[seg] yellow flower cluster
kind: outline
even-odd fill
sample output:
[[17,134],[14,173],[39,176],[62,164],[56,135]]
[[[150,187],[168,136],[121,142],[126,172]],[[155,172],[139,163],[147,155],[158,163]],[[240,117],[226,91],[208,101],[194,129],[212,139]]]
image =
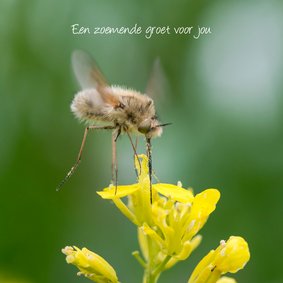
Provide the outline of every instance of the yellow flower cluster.
[[[176,185],[160,183],[151,185],[149,177],[148,160],[145,155],[141,155],[135,161],[135,166],[138,173],[138,184],[128,185],[115,187],[111,185],[98,193],[103,199],[111,199],[119,210],[133,223],[137,226],[139,243],[142,257],[138,251],[132,253],[145,270],[144,274],[143,283],[152,283],[157,282],[161,272],[171,267],[179,261],[187,259],[193,251],[197,248],[201,241],[201,237],[198,233],[206,222],[209,216],[215,209],[220,196],[219,190],[213,189],[208,189],[196,195],[190,190],[182,188],[181,182]],[[240,237],[231,237],[227,242],[223,241],[217,249],[212,251],[200,261],[187,283],[235,283],[234,279],[220,276],[228,272],[235,272],[244,267],[250,256],[248,246],[244,239]],[[118,281],[115,271],[103,258],[85,249],[66,247],[63,251],[67,256],[67,262],[77,266],[82,274],[94,281],[100,283],[114,283]],[[150,187],[152,191],[152,203],[150,203]],[[127,196],[127,201],[121,199]]]

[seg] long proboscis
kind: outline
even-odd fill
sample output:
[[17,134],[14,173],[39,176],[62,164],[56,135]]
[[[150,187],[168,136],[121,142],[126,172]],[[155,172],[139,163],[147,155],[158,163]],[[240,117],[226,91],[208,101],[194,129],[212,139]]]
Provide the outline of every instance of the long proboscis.
[[170,125],[172,125],[172,123],[162,123],[164,124],[160,124],[153,127],[153,128],[164,127]]

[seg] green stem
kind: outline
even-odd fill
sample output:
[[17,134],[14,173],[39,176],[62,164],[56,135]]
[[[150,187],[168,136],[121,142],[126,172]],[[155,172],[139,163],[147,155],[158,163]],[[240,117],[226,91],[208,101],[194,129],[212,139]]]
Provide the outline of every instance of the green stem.
[[158,278],[156,275],[157,274],[153,274],[154,264],[154,262],[156,255],[154,247],[154,244],[152,240],[148,235],[147,238],[147,242],[148,254],[148,258],[144,273],[143,282],[144,283],[156,283]]
[[141,257],[138,251],[134,251],[132,254],[141,265],[143,268],[146,268],[146,264],[142,258]]
[[153,274],[151,271],[151,270],[146,269],[144,274],[143,283],[156,283],[158,279],[159,275],[160,274]]
[[166,256],[164,260],[153,270],[149,269],[151,268],[146,268],[144,275],[143,282],[144,283],[156,283],[159,278],[162,271],[164,270],[165,266],[169,260],[170,260],[171,256]]
[[171,256],[167,255],[165,258],[157,267],[153,272],[153,274],[157,274],[158,276],[159,278],[159,276],[163,270],[164,270],[165,266],[171,258]]

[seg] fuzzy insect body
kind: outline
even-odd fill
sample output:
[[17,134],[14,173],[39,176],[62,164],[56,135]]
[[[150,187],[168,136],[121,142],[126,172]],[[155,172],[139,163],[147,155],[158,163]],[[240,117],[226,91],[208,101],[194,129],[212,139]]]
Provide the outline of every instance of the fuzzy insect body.
[[162,133],[162,127],[159,126],[160,124],[157,119],[156,113],[153,100],[149,97],[134,90],[124,88],[117,86],[108,86],[102,87],[86,89],[77,93],[71,105],[71,109],[77,118],[90,124],[96,124],[96,122],[104,122],[107,124],[115,126],[125,132],[137,134],[144,134],[147,138],[159,137]]
[[[150,187],[151,188],[152,165],[151,164],[151,138],[162,136],[162,127],[168,124],[160,124],[157,117],[153,99],[147,95],[134,90],[123,87],[109,85],[100,71],[92,57],[86,53],[78,50],[73,53],[72,58],[72,64],[75,75],[82,89],[75,96],[71,104],[71,110],[77,118],[87,124],[78,157],[76,162],[64,179],[58,186],[58,190],[74,172],[80,162],[87,134],[90,129],[104,129],[113,130],[112,139],[112,181],[117,185],[117,176],[116,141],[122,131],[127,134],[131,142],[136,158],[137,156],[136,149],[132,141],[130,134],[140,134],[145,136],[147,152],[149,163]],[[150,190],[150,198],[152,203],[152,190]]]

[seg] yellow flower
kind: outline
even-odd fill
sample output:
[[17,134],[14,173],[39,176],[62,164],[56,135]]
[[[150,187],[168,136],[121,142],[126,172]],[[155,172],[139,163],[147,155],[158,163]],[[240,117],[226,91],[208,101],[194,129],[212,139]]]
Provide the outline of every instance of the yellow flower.
[[[139,155],[139,160],[135,159],[135,164],[138,175],[138,183],[126,186],[118,186],[116,195],[115,191],[116,188],[112,185],[98,193],[103,199],[111,199],[124,215],[128,217],[138,227],[139,242],[143,256],[147,263],[156,267],[162,265],[163,269],[171,268],[178,260],[184,260],[189,257],[193,250],[200,244],[201,236],[196,235],[203,226],[212,212],[213,212],[220,197],[219,191],[215,189],[208,189],[194,196],[191,190],[183,189],[180,183],[176,185],[162,183],[152,184],[152,188],[153,204],[150,203],[150,185],[148,165],[148,158],[144,155]],[[127,205],[120,199],[125,196],[129,197]],[[136,252],[135,255],[138,260],[144,265],[143,261]]]
[[188,283],[212,283],[217,282],[221,275],[229,272],[234,273],[243,268],[250,258],[249,248],[247,243],[242,237],[231,236],[226,243],[223,239],[220,243],[219,247],[215,250],[210,251],[200,262],[196,267],[191,276]]
[[[210,188],[196,195],[189,189],[184,189],[179,181],[177,185],[163,183],[151,184],[149,175],[148,158],[144,155],[140,155],[135,160],[135,167],[138,174],[138,182],[131,185],[116,186],[111,185],[98,193],[104,199],[112,200],[119,210],[132,222],[137,226],[139,243],[142,257],[138,251],[132,253],[144,269],[143,283],[152,283],[157,281],[162,271],[170,268],[179,261],[187,259],[200,243],[202,238],[198,234],[207,221],[209,216],[215,209],[220,197],[220,192],[216,189]],[[243,238],[231,236],[227,242],[221,240],[219,248],[212,250],[202,259],[193,272],[188,283],[237,283],[234,279],[227,277],[220,277],[228,272],[234,273],[243,268],[250,257],[248,245]],[[79,268],[81,274],[98,283],[118,283],[118,279],[114,270],[104,259],[84,248],[81,250],[75,247],[66,247],[63,251],[67,256],[66,260]],[[127,197],[126,202],[123,198]]]
[[[150,202],[150,185],[148,164],[148,160],[147,156],[142,154],[143,155],[139,155],[139,160],[135,159],[135,166],[138,173],[138,183],[130,185],[117,186],[117,188],[111,184],[110,186],[99,192],[96,192],[104,199],[111,199],[121,212],[135,224],[141,227],[145,222],[149,225],[154,224],[152,217],[153,211],[152,206],[161,201],[167,199],[176,203],[183,203],[190,207],[194,199],[193,193],[189,190],[180,187],[180,185],[165,184],[161,183],[156,184],[152,184],[153,205]],[[220,193],[216,189],[207,191],[208,195],[206,193],[200,194],[196,196],[197,200],[194,205],[191,216],[193,220],[194,216],[198,220],[199,228],[194,224],[194,231],[199,230],[204,224],[209,214],[215,209],[215,205],[220,197]],[[120,199],[126,196],[128,197],[128,203],[127,205]],[[197,216],[200,208],[202,211],[201,216]],[[165,196],[162,199],[159,195]],[[204,210],[210,211],[207,214]]]
[[[139,229],[154,242],[158,246],[159,252],[156,260],[162,259],[169,255],[171,257],[165,267],[168,268],[173,266],[178,260],[184,260],[189,257],[193,250],[200,244],[201,236],[195,236],[203,226],[209,217],[210,213],[214,211],[217,201],[219,200],[220,194],[216,189],[208,189],[199,194],[194,197],[190,191],[178,187],[176,195],[170,190],[173,185],[161,184],[157,184],[157,191],[162,193],[167,196],[165,197],[160,196],[158,200],[153,203],[152,208],[152,214],[153,224],[151,227],[146,223]],[[140,242],[144,241],[144,237],[140,236]],[[143,251],[144,257],[147,252]],[[170,192],[169,196],[165,192]],[[143,243],[139,246],[144,247]]]
[[[131,185],[117,186],[117,191],[115,186],[111,185],[100,192],[96,192],[104,199],[111,199],[120,211],[131,221],[137,226],[141,226],[145,222],[152,223],[151,215],[150,192],[150,182],[148,172],[148,158],[144,155],[138,156],[142,159],[140,163],[137,159],[135,164],[138,175],[138,183]],[[128,197],[128,205],[124,205],[126,204],[120,199],[126,196]],[[155,190],[153,188],[153,197],[155,198],[156,194]]]
[[74,247],[70,247],[68,246],[61,250],[66,255],[66,259],[67,263],[77,266],[80,271],[77,275],[83,275],[88,278],[95,282],[100,283],[118,283],[118,279],[115,271],[111,265],[101,257],[93,252],[92,252],[85,248],[81,249]]

